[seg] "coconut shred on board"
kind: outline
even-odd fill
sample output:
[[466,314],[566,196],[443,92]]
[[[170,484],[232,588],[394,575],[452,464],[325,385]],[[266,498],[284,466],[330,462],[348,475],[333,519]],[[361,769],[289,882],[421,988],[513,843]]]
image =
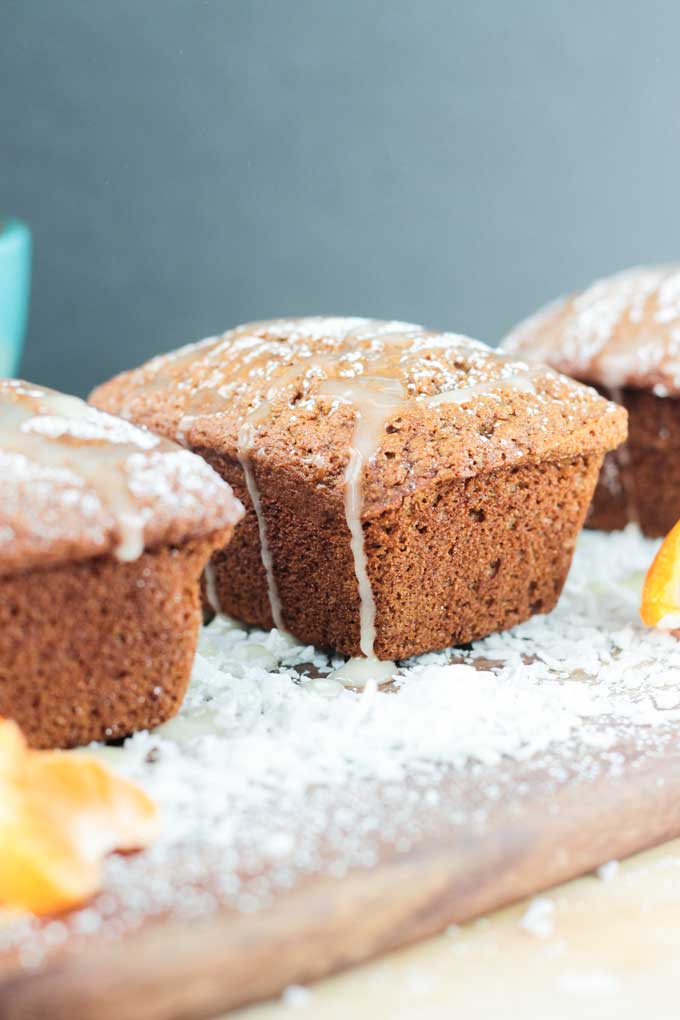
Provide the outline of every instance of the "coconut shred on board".
[[642,757],[668,745],[680,728],[680,643],[671,634],[643,629],[638,616],[640,581],[657,548],[632,526],[620,534],[582,534],[563,596],[553,612],[476,643],[471,650],[427,654],[401,664],[399,676],[384,688],[347,689],[328,675],[342,663],[277,632],[249,631],[221,617],[202,630],[192,681],[180,715],[154,732],[137,733],[120,748],[95,745],[92,749],[145,788],[160,806],[162,837],[147,852],[108,859],[104,892],[55,926],[24,918],[0,930],[0,946],[17,948],[26,967],[39,964],[56,939],[116,936],[168,911],[190,919],[222,907],[254,912],[306,875],[318,873],[340,878],[351,868],[370,868],[387,846],[404,853],[446,825],[483,833],[490,811],[501,801],[520,811],[530,785],[507,777],[514,763],[551,791],[563,783],[621,774],[625,760],[616,747],[624,740]]

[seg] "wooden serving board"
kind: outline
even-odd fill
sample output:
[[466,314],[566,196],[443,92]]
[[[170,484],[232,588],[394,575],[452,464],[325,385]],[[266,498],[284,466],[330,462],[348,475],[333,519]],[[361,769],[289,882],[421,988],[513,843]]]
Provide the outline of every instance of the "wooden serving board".
[[[200,837],[154,856],[154,851],[109,861],[103,893],[89,907],[59,919],[19,920],[0,928],[0,1020],[199,1020],[278,993],[288,985],[305,983],[394,949],[680,834],[680,645],[670,636],[644,631],[637,616],[640,577],[628,578],[650,561],[655,547],[633,534],[583,538],[564,595],[554,614],[477,645],[468,658],[485,671],[488,695],[504,705],[505,736],[524,726],[529,752],[482,755],[424,761],[416,755],[402,757],[400,769],[332,781],[322,772],[289,798],[284,782],[267,798],[267,772],[255,798],[239,797],[241,779],[263,747],[270,753],[283,700],[302,709],[302,729],[311,704],[303,681],[276,665],[232,683],[226,707],[260,680],[265,692],[275,690],[268,727],[258,730],[259,701],[251,714],[234,710],[226,747],[231,748],[245,730],[245,756],[234,756],[235,785],[229,756],[193,815]],[[319,715],[305,749],[331,739],[331,723],[357,722],[342,750],[351,754],[356,741],[387,739],[419,709],[407,696],[420,679],[416,668],[400,703],[401,692],[373,698],[374,729],[362,698],[340,697],[336,717]],[[448,704],[450,686],[440,687],[446,712],[433,712],[426,698],[423,717],[438,728],[446,749],[456,713],[459,745],[484,712],[488,697],[471,697],[476,674],[468,672]],[[242,809],[227,842],[211,841],[202,817],[222,797],[218,824],[229,823],[239,802]],[[181,714],[190,725],[221,709],[218,694],[202,702],[193,685]],[[162,764],[151,734],[141,748],[151,776]],[[541,671],[537,701],[522,701],[525,677]],[[263,635],[238,638],[250,662]],[[522,705],[539,705],[531,726],[525,726]],[[563,731],[559,726],[559,697],[571,710]],[[281,739],[281,769],[286,769],[292,746]],[[551,739],[541,743],[545,715]],[[507,670],[506,685],[492,669]],[[334,758],[317,756],[332,771]]]
[[[470,775],[444,774],[438,786],[439,803],[420,815],[415,831],[397,832],[380,846],[378,859],[366,867],[355,867],[342,877],[312,874],[253,913],[222,909],[196,921],[170,915],[153,918],[136,927],[120,916],[116,931],[83,933],[51,947],[37,967],[20,962],[18,949],[6,949],[0,961],[0,1016],[5,1020],[92,1018],[96,1020],[152,1020],[208,1017],[242,1004],[273,995],[291,983],[304,983],[418,939],[579,874],[680,833],[680,744],[674,732],[645,742],[636,737],[602,753],[585,751],[576,765],[559,754],[542,757],[540,769],[529,763],[512,767],[498,777],[490,768],[473,770]],[[491,779],[500,783],[502,793],[489,805],[483,792]],[[405,851],[396,849],[401,834],[413,842]],[[258,875],[250,875],[244,884],[257,882]]]

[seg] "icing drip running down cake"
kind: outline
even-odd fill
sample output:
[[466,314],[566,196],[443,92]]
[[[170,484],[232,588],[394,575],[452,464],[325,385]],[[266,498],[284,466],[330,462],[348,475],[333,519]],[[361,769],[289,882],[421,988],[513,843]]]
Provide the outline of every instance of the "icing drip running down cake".
[[229,488],[205,462],[171,442],[92,408],[79,399],[23,382],[0,379],[0,715],[15,718],[34,747],[64,747],[127,734],[159,723],[177,711],[189,678],[200,621],[199,577],[211,553],[225,544],[243,511]]
[[634,268],[595,282],[590,288],[553,303],[513,329],[502,345],[509,354],[547,363],[562,372],[593,385],[629,411],[629,437],[626,444],[606,456],[588,523],[589,527],[611,530],[623,528],[628,521],[637,521],[648,536],[665,535],[680,517],[680,472],[676,469],[680,454],[680,266]]
[[316,317],[249,324],[158,358],[97,388],[91,402],[179,441],[204,457],[233,487],[248,509],[229,547],[214,555],[205,588],[213,606],[247,623],[288,631],[300,640],[350,655],[391,660],[471,640],[551,609],[560,593],[604,453],[625,438],[625,413],[589,389],[542,368],[498,355],[481,342],[408,324],[353,318]]

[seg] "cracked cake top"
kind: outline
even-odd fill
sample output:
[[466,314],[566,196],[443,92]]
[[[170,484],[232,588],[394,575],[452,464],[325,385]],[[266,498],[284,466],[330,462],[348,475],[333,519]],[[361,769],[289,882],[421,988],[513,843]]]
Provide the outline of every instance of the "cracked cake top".
[[418,486],[442,479],[468,477],[514,463],[555,459],[611,449],[625,439],[626,413],[587,388],[552,371],[495,351],[478,341],[456,334],[430,331],[413,324],[353,318],[318,316],[247,324],[159,357],[98,387],[89,398],[95,405],[146,426],[202,452],[215,452],[228,459],[237,459],[245,423],[250,428],[249,451],[256,457],[266,455],[268,462],[303,475],[321,489],[340,489],[356,418],[375,416],[375,408],[380,405],[375,446],[369,453],[364,508],[367,517],[396,502]]

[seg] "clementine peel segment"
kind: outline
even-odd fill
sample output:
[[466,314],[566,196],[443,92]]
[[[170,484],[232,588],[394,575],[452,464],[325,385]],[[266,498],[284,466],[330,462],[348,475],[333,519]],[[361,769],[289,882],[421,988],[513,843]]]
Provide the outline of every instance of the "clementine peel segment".
[[666,625],[669,629],[680,628],[680,522],[678,522],[665,538],[647,573],[643,587],[641,607],[640,611],[643,622],[648,626]]
[[94,757],[72,753],[29,750],[17,724],[0,718],[0,904],[41,914],[61,911],[79,904],[97,891],[101,884],[103,858],[111,851],[141,849],[153,840],[157,829],[156,807],[146,794],[132,783],[115,775]]

